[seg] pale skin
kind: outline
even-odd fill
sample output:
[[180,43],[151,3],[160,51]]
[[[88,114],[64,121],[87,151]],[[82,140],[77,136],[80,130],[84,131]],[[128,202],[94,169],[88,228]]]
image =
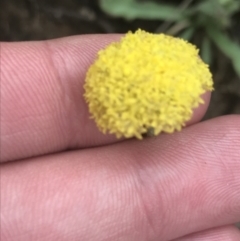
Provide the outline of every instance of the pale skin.
[[1,43],[1,199],[1,241],[77,241],[81,240],[94,241],[196,241],[240,241],[240,232],[233,224],[240,220],[240,116],[236,115],[221,117],[199,123],[207,108],[210,98],[210,93],[204,94],[205,104],[198,108],[185,128],[180,132],[169,135],[163,134],[157,137],[143,140],[117,140],[114,136],[101,134],[89,116],[88,109],[83,97],[83,84],[86,71],[94,59],[98,50],[119,37],[118,35],[94,35],[73,37],[43,42]]

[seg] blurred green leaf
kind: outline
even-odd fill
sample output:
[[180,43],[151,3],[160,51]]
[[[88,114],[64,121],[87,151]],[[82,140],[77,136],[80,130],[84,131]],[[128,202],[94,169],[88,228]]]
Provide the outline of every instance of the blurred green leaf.
[[176,21],[180,20],[184,18],[183,14],[178,8],[171,5],[162,4],[149,1],[147,2],[139,2],[136,0],[100,0],[100,5],[101,9],[110,15],[117,17],[121,17],[126,19],[129,20],[133,20],[138,18],[145,19],[167,20]]
[[223,11],[222,6],[218,1],[219,0],[203,0],[205,1],[201,1],[197,6],[196,9],[201,12],[209,16],[214,16],[218,13]]
[[240,1],[238,0],[218,0],[218,1],[225,9],[228,13],[230,15],[234,14],[235,13],[240,10]]
[[[224,8],[224,6],[220,4],[219,0],[206,0],[201,2],[195,7],[194,11],[198,12],[198,16],[202,18],[206,18],[206,17],[210,18],[217,24],[224,28],[230,25],[230,18],[226,8]],[[205,22],[205,27],[207,24],[207,22]]]
[[177,36],[181,38],[189,41],[192,37],[195,31],[195,28],[194,27],[190,27],[188,28],[181,32],[181,33]]
[[201,48],[201,56],[204,62],[210,65],[212,62],[212,54],[211,43],[210,39],[206,36],[203,40]]
[[218,29],[213,27],[208,26],[206,29],[208,35],[220,50],[227,56],[232,60],[233,66],[235,70],[239,77],[240,77],[240,46],[232,40],[225,34]]

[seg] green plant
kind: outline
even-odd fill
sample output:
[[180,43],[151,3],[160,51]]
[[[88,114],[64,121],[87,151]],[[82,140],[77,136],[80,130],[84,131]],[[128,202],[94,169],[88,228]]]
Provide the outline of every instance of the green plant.
[[234,69],[240,78],[240,48],[239,43],[231,37],[228,33],[232,23],[232,16],[236,13],[240,11],[240,0],[205,0],[197,2],[190,0],[181,1],[180,5],[166,4],[158,2],[131,0],[101,0],[99,1],[101,9],[110,15],[117,17],[121,17],[127,20],[142,19],[161,20],[163,23],[156,30],[156,32],[164,32],[170,35],[178,36],[190,41],[193,39],[194,35],[201,31],[203,37],[201,43],[200,42],[201,55],[205,62],[211,64],[213,59],[212,46],[214,45],[224,53],[232,62]]

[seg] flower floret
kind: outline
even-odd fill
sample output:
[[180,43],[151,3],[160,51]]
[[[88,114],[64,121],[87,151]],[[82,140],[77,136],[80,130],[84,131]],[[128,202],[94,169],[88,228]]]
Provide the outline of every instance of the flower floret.
[[162,132],[172,133],[176,130],[180,131],[187,121],[191,118],[194,108],[203,103],[201,96],[204,92],[213,90],[213,85],[212,76],[207,65],[200,58],[197,49],[191,44],[181,39],[161,34],[153,34],[140,30],[133,33],[129,32],[118,42],[114,42],[98,53],[98,57],[87,73],[85,87],[85,98],[89,106],[89,110],[92,117],[101,131],[112,133],[119,137],[123,136],[127,138],[134,137],[141,139],[144,134],[151,130],[155,136]]

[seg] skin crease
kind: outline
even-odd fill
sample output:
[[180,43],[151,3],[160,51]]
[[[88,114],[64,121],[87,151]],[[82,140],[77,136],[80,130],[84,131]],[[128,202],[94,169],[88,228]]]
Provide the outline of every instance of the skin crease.
[[204,122],[198,123],[206,111],[210,97],[209,93],[204,95],[205,103],[195,111],[192,119],[182,131],[169,135],[162,134],[154,138],[148,138],[143,141],[133,140],[117,140],[114,136],[100,134],[93,121],[89,120],[87,107],[82,96],[85,73],[95,57],[97,51],[114,40],[119,39],[119,35],[88,35],[90,36],[73,37],[43,42],[1,43],[1,186],[1,240],[5,241],[60,240],[80,240],[169,241],[190,241],[240,240],[240,232],[231,225],[240,220],[240,124],[240,116],[236,115],[221,117]]

